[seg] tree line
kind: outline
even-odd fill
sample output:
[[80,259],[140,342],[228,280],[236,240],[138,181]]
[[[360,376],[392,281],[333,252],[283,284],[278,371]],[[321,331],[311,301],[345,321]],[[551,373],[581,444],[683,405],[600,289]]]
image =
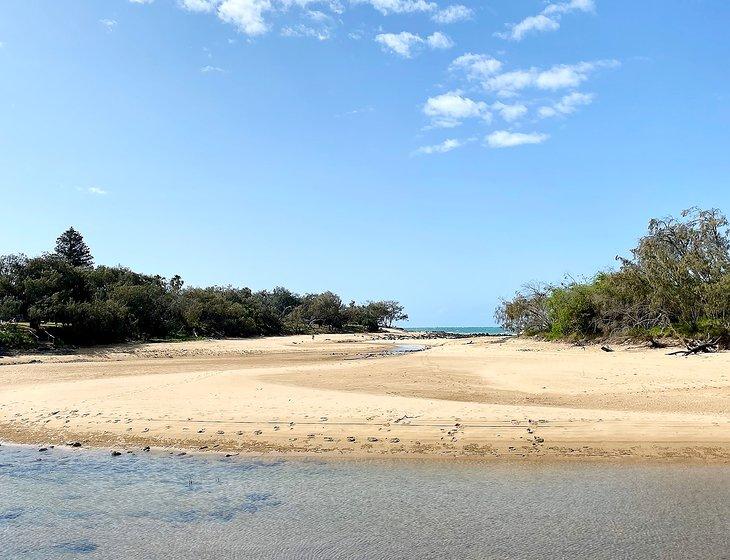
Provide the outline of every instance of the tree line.
[[606,338],[618,335],[652,338],[665,335],[680,338],[714,338],[726,347],[730,341],[730,231],[727,218],[717,209],[705,210],[693,208],[681,212],[681,216],[650,220],[646,235],[641,238],[628,257],[617,257],[619,269],[599,273],[584,281],[571,280],[560,284],[528,284],[517,292],[513,298],[502,301],[495,314],[496,319],[503,328],[516,333],[537,334],[553,338]]
[[55,251],[31,258],[19,254],[0,256],[0,348],[30,347],[49,340],[59,344],[88,345],[137,340],[166,339],[194,337],[245,337],[322,332],[355,332],[374,331],[407,318],[402,305],[395,301],[376,301],[359,304],[352,301],[345,305],[340,297],[330,291],[300,295],[282,287],[260,291],[229,286],[186,287],[180,275],[169,278],[139,273],[122,266],[94,266],[92,254],[80,233],[71,227],[57,238]]

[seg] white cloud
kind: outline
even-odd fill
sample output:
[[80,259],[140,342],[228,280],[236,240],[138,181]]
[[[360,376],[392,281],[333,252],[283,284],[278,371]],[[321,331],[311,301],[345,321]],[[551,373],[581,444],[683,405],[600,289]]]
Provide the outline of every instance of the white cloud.
[[321,41],[328,40],[331,36],[330,30],[326,27],[319,28],[319,29],[301,24],[284,27],[281,31],[281,36],[292,37],[310,37],[315,38]]
[[440,24],[450,24],[471,19],[473,15],[473,10],[463,5],[457,4],[455,5],[451,5],[438,11],[432,16],[432,20]]
[[534,16],[530,16],[516,24],[510,26],[509,32],[497,33],[496,36],[505,39],[510,39],[516,41],[520,41],[527,33],[538,31],[550,31],[557,30],[560,26],[559,22],[552,18],[541,14]]
[[107,191],[104,190],[98,187],[91,187],[87,189],[87,193],[94,195],[102,196],[108,194]]
[[494,34],[500,38],[518,41],[523,39],[525,35],[534,32],[556,31],[560,26],[559,21],[563,15],[574,11],[593,12],[595,8],[595,4],[593,0],[571,0],[567,2],[557,3],[550,3],[543,9],[541,13],[533,16],[529,16],[515,24],[505,24],[509,31]]
[[180,4],[184,9],[195,12],[211,12],[219,4],[219,0],[180,0]]
[[549,138],[549,135],[541,133],[522,133],[502,130],[493,132],[486,136],[485,141],[490,148],[498,148],[513,147],[526,144],[540,144]]
[[220,19],[225,22],[235,25],[242,33],[253,36],[263,34],[268,30],[268,26],[263,17],[264,13],[272,9],[272,5],[270,0],[224,0],[218,7],[217,12]]
[[544,70],[534,68],[512,71],[496,75],[484,81],[483,85],[487,90],[495,91],[500,95],[505,97],[514,95],[519,91],[529,87],[545,90],[553,90],[576,87],[587,80],[590,73],[601,68],[612,68],[621,65],[617,60],[601,60],[590,62],[582,62],[572,65],[560,64]]
[[200,71],[203,73],[224,73],[225,71],[224,69],[216,66],[211,65],[207,65],[202,67],[201,67]]
[[403,57],[408,58],[412,57],[412,49],[423,42],[423,39],[417,35],[406,31],[395,34],[391,33],[380,34],[375,37],[375,41],[381,44],[384,50],[389,50]]
[[401,13],[430,12],[435,11],[438,7],[436,3],[430,2],[423,0],[353,0],[354,3],[365,3],[369,4],[384,15],[392,13],[403,14]]
[[562,14],[575,11],[592,12],[595,10],[595,4],[594,0],[571,0],[571,1],[560,3],[551,3],[543,10],[542,14]]
[[98,22],[108,30],[106,31],[112,31],[117,24],[117,21],[112,19],[102,19]]
[[139,4],[149,4],[153,2],[155,0],[128,0],[132,3]]
[[384,33],[376,35],[375,41],[379,43],[384,50],[392,52],[406,58],[410,58],[415,54],[416,50],[426,45],[432,49],[447,49],[453,47],[454,43],[448,36],[440,32],[436,32],[425,38],[425,39],[416,34],[404,31],[399,33]]
[[464,71],[469,80],[483,80],[497,72],[501,69],[502,63],[498,60],[488,55],[467,53],[459,57],[452,62],[449,69],[453,71],[458,70]]
[[501,102],[497,102],[492,104],[491,108],[499,113],[500,115],[505,121],[510,122],[517,120],[526,114],[528,110],[524,104],[505,104]]
[[505,96],[514,95],[516,91],[526,88],[534,83],[536,71],[533,69],[529,70],[518,70],[502,73],[490,78],[483,82],[485,89],[495,91],[500,95]]
[[467,97],[464,97],[460,91],[452,91],[428,99],[423,108],[424,114],[431,118],[433,126],[445,128],[450,128],[460,125],[463,120],[469,118],[480,118],[488,122],[491,118],[491,114],[486,103],[479,101],[475,101]]
[[451,151],[464,145],[465,143],[457,139],[448,139],[438,144],[420,147],[413,152],[417,155],[424,154],[445,153]]
[[426,41],[431,49],[448,49],[453,47],[454,43],[450,37],[443,33],[437,31],[427,37]]
[[565,96],[558,102],[551,106],[543,106],[538,109],[538,115],[543,118],[552,117],[558,115],[566,115],[571,114],[577,111],[578,107],[588,105],[593,102],[594,94],[586,94],[579,92],[574,92]]

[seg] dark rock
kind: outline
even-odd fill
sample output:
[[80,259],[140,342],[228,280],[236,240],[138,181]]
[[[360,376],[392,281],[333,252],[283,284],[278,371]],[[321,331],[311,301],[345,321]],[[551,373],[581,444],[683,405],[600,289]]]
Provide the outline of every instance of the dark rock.
[[145,446],[142,450],[145,452],[149,452],[150,450],[150,446]]
[[122,453],[118,451],[114,450],[112,451],[111,452],[111,456],[114,457],[122,455]]
[[79,442],[72,442],[68,444],[68,445],[72,447],[77,448],[81,447],[83,445]]
[[48,448],[46,447],[42,447],[37,451],[42,452],[48,451]]

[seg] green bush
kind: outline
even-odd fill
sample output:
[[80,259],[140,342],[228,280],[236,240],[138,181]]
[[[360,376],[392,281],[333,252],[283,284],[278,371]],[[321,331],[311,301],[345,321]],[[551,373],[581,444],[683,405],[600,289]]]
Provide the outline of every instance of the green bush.
[[683,212],[681,217],[650,221],[647,235],[640,239],[630,258],[619,258],[620,270],[599,273],[592,279],[582,282],[572,281],[563,285],[527,286],[510,300],[503,301],[496,313],[497,321],[505,328],[514,332],[537,333],[553,338],[583,338],[612,336],[617,334],[652,337],[667,335],[695,338],[719,338],[726,346],[730,341],[730,234],[727,219],[717,210],[690,209]]
[[[0,256],[0,320],[27,321],[33,330],[40,331],[42,325],[51,325],[58,342],[83,345],[158,338],[184,338],[196,336],[231,337],[246,337],[295,333],[375,330],[407,317],[398,302],[386,301],[344,305],[339,296],[331,292],[299,295],[280,287],[267,291],[253,292],[248,288],[222,287],[186,288],[178,275],[170,279],[137,273],[125,267],[93,266],[93,258],[81,235],[76,230],[68,230],[58,240],[56,252],[33,258],[17,255]],[[4,336],[6,346],[19,347],[29,342],[18,330],[9,328]]]
[[0,324],[0,351],[27,349],[33,348],[37,344],[35,339],[28,330],[27,328],[12,324]]

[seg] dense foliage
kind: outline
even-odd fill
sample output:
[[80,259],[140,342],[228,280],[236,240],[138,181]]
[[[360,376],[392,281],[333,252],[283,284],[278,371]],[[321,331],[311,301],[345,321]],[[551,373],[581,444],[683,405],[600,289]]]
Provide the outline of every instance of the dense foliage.
[[91,253],[79,233],[71,228],[59,237],[55,252],[32,258],[21,255],[0,256],[0,347],[26,347],[36,339],[83,345],[133,340],[201,336],[224,337],[246,337],[295,333],[353,331],[373,331],[407,318],[402,306],[394,301],[343,304],[339,296],[329,291],[317,294],[298,295],[284,288],[255,292],[247,288],[221,287],[187,288],[178,275],[170,279],[138,273],[123,267],[93,266]]
[[650,220],[647,235],[640,239],[629,258],[617,257],[621,267],[616,271],[602,272],[585,282],[572,281],[559,285],[527,285],[510,300],[503,301],[496,313],[496,318],[503,327],[513,332],[549,335],[553,338],[573,337],[577,338],[606,337],[619,334],[634,335],[660,335],[721,337],[727,345],[730,331],[730,233],[726,217],[717,210],[701,210],[694,208],[682,212],[681,217]]

